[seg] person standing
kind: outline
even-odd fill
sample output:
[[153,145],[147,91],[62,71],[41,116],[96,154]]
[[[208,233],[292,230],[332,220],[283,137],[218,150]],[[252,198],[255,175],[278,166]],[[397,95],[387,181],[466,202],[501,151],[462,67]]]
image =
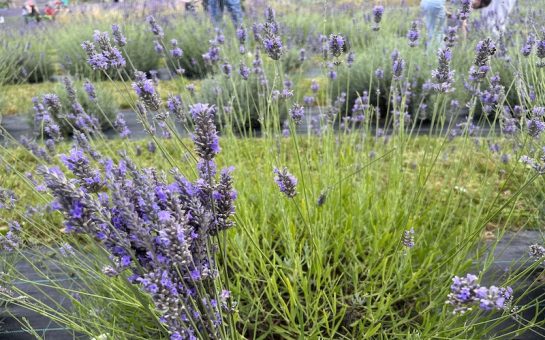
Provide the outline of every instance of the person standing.
[[422,13],[424,17],[424,21],[426,28],[427,35],[426,46],[433,45],[442,40],[441,38],[444,33],[446,22],[446,7],[445,0],[422,0],[420,5]]
[[481,19],[489,29],[497,35],[505,31],[509,20],[509,16],[516,4],[516,0],[493,0],[488,7],[482,9],[481,14]]
[[208,10],[212,18],[214,25],[219,26],[222,21],[224,7],[227,7],[227,9],[230,13],[233,23],[235,27],[239,27],[242,23],[242,19],[243,17],[241,5],[241,0],[208,0]]

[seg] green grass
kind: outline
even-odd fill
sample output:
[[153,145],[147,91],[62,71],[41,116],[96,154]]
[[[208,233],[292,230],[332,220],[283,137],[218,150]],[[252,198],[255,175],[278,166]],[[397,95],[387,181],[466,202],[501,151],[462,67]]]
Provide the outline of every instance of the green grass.
[[[220,166],[235,165],[235,186],[240,195],[237,201],[236,227],[228,233],[226,266],[231,280],[231,288],[238,303],[237,330],[247,338],[278,336],[290,338],[340,337],[359,338],[380,334],[384,337],[399,337],[418,330],[423,336],[478,337],[486,328],[470,325],[464,326],[450,316],[444,303],[451,277],[468,272],[472,260],[485,259],[479,250],[491,233],[497,241],[506,230],[538,227],[542,222],[536,211],[539,206],[534,189],[517,196],[517,191],[532,175],[515,161],[504,164],[488,150],[484,138],[478,146],[469,138],[456,139],[451,142],[438,137],[417,137],[407,140],[395,136],[386,143],[384,139],[365,138],[358,134],[340,135],[341,143],[335,143],[334,136],[299,138],[299,155],[303,160],[300,167],[290,139],[242,139],[227,137],[221,139],[222,153],[218,160]],[[37,193],[21,181],[20,173],[31,170],[38,163],[23,149],[6,149],[1,156],[13,170],[3,174],[1,186],[14,188],[21,197],[20,206],[39,203],[44,194]],[[152,166],[166,172],[170,167],[161,153],[150,154],[145,149],[145,142],[110,142],[95,144],[103,154],[115,157],[116,150],[127,149],[141,167]],[[62,234],[57,213],[34,216],[24,224],[32,244],[46,238],[72,240],[72,236]],[[86,280],[77,290],[82,296],[89,288],[94,291],[103,285],[113,285],[113,290],[103,291],[99,296],[115,298],[127,283],[93,278],[100,269],[100,260],[93,260],[93,268],[76,275]],[[291,200],[284,197],[273,182],[272,168],[285,165],[300,179],[298,196]],[[183,173],[192,178],[191,162],[178,143],[163,141],[163,147]],[[88,332],[96,326],[102,332],[111,332],[106,323],[92,326],[80,322],[90,316],[84,308],[69,314],[76,330]],[[416,236],[414,249],[404,250],[400,242],[404,231],[414,227]],[[126,302],[115,307],[129,310],[142,308]],[[321,193],[327,193],[325,203],[319,207],[316,202]],[[512,146],[514,141],[505,140],[500,142],[505,149]],[[133,156],[137,146],[144,150],[140,157]],[[68,151],[66,145],[61,147],[60,153]],[[368,156],[373,150],[375,158]]]

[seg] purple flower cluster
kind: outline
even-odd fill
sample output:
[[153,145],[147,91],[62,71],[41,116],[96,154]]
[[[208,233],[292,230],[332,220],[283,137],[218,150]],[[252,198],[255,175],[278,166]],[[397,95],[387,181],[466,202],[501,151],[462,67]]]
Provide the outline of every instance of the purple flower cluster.
[[150,26],[151,31],[153,34],[161,39],[164,38],[164,32],[162,28],[157,22],[154,17],[150,15],[150,16],[147,17],[146,20]]
[[22,240],[21,235],[22,237],[22,228],[18,222],[14,221],[10,221],[8,224],[8,232],[4,235],[0,234],[0,246],[3,250],[8,252],[12,252],[19,248],[21,244]]
[[536,42],[535,37],[531,34],[529,34],[527,38],[525,43],[521,49],[521,54],[526,57],[530,56],[531,53]]
[[10,210],[14,208],[17,201],[18,200],[16,195],[12,190],[0,187],[0,209],[3,209]]
[[126,37],[123,34],[120,29],[119,25],[115,24],[113,24],[112,27],[112,34],[114,38],[114,41],[117,46],[122,47],[126,45],[127,43]]
[[432,71],[431,75],[433,81],[432,86],[435,91],[444,93],[453,91],[455,89],[451,86],[454,82],[454,71],[450,69],[450,64],[452,57],[452,53],[448,47],[439,50],[437,54],[438,58],[438,65],[437,69]]
[[178,43],[176,39],[172,39],[171,42],[172,49],[170,51],[171,56],[176,59],[178,59],[182,58],[183,54],[183,50],[178,46]]
[[258,40],[260,40],[265,51],[270,58],[274,60],[279,60],[284,52],[284,47],[281,39],[278,33],[278,24],[276,21],[274,10],[268,6],[265,13],[266,21],[264,24],[257,25],[255,26],[259,32],[257,34]]
[[87,63],[95,70],[106,71],[112,69],[120,69],[125,67],[126,63],[125,59],[117,47],[113,45],[107,32],[94,31],[94,42],[84,41],[81,46],[87,55]]
[[536,47],[536,54],[539,59],[537,63],[537,67],[541,68],[545,67],[545,28],[543,28],[542,31],[542,35],[541,39],[537,42]]
[[373,19],[374,23],[373,30],[376,31],[380,30],[380,23],[381,23],[384,12],[384,7],[380,5],[375,5],[372,11],[373,13]]
[[[236,192],[233,188],[232,168],[222,170],[217,181],[213,157],[219,148],[215,130],[211,126],[212,108],[205,104],[196,104],[191,109],[195,122],[195,146],[197,155],[201,158],[198,165],[200,178],[192,183],[176,171],[172,172],[175,181],[169,183],[156,169],[140,169],[125,156],[117,163],[104,159],[94,165],[80,150],[72,150],[72,154],[62,157],[63,161],[76,178],[70,179],[58,168],[41,167],[39,171],[45,179],[45,183],[55,198],[54,207],[64,214],[66,230],[91,235],[107,249],[113,262],[103,268],[106,276],[116,276],[123,271],[130,271],[129,280],[151,296],[157,310],[161,315],[160,320],[168,329],[172,339],[191,339],[201,335],[208,338],[220,338],[220,327],[223,322],[223,313],[232,311],[229,301],[230,293],[217,286],[218,271],[214,254],[218,248],[212,236],[235,225],[232,219],[235,209]],[[89,177],[98,178],[101,186],[100,191],[90,186]],[[63,250],[68,256],[71,252],[71,248],[63,245]]]
[[182,99],[179,95],[169,95],[166,103],[167,107],[171,114],[172,114],[181,122],[185,122],[187,119],[185,112],[184,114],[184,109]]
[[214,122],[214,116],[216,111],[215,107],[207,104],[197,103],[198,104],[191,105],[189,111],[195,123],[195,130],[192,139],[195,144],[196,154],[202,159],[206,161],[211,161],[220,151],[219,140]]
[[417,21],[413,21],[409,30],[407,34],[407,38],[409,42],[409,46],[411,47],[415,47],[418,45],[418,41],[420,36],[418,28],[418,23]]
[[290,117],[291,117],[295,124],[296,125],[300,125],[305,115],[304,113],[305,111],[304,107],[296,103],[295,102],[289,110]]
[[152,111],[159,111],[161,105],[161,101],[160,97],[156,91],[153,82],[149,79],[147,79],[146,74],[137,70],[135,73],[135,82],[132,83],[132,87],[139,98],[146,108]]
[[297,187],[297,180],[288,170],[285,166],[281,171],[277,167],[273,171],[275,175],[274,179],[278,186],[281,192],[285,194],[289,198],[294,198],[297,194],[296,185]]
[[471,81],[478,82],[484,79],[490,68],[488,64],[490,57],[496,53],[496,47],[494,43],[489,37],[484,40],[479,42],[476,47],[476,56],[474,61],[474,65],[471,66],[469,73],[469,78]]
[[329,38],[328,45],[328,50],[330,55],[337,58],[348,51],[348,45],[345,37],[344,37],[340,34],[331,34]]
[[462,21],[464,21],[468,19],[471,13],[472,5],[473,1],[471,0],[460,0],[460,4],[461,6],[459,10],[458,11],[458,19]]
[[478,305],[480,309],[487,311],[494,310],[504,310],[512,298],[512,291],[511,287],[501,288],[494,286],[487,287],[481,286],[477,283],[478,277],[469,273],[466,276],[461,278],[456,276],[452,279],[451,292],[448,296],[446,303],[454,307],[453,314],[463,314],[466,312],[471,310],[473,305]]
[[124,118],[124,114],[120,112],[116,115],[116,117],[113,123],[114,127],[119,134],[120,138],[129,138],[131,134],[131,132],[127,125],[127,124]]
[[409,230],[404,231],[404,233],[402,239],[402,243],[404,247],[409,248],[413,248],[415,244],[414,239],[414,233],[415,233],[413,228],[412,228]]

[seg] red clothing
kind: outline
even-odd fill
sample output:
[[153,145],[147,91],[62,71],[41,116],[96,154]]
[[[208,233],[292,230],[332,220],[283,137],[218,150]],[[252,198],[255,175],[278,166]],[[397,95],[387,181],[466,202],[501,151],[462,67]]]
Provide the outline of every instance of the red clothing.
[[46,7],[44,11],[45,13],[45,15],[52,16],[54,16],[56,11],[55,10],[54,8],[50,7]]

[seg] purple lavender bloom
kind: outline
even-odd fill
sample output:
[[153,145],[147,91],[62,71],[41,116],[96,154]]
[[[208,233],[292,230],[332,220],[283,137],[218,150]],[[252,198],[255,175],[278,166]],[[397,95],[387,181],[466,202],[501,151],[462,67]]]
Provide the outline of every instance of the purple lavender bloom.
[[527,38],[525,43],[521,49],[521,54],[526,57],[530,56],[531,52],[532,54],[533,46],[534,46],[536,42],[535,37],[531,34],[529,34]]
[[289,198],[294,198],[297,194],[296,188],[297,184],[297,179],[290,173],[286,167],[281,170],[277,169],[279,168],[274,168],[274,174],[276,175],[274,179],[278,186],[281,192],[285,194]]
[[112,27],[112,32],[114,39],[115,44],[121,47],[125,46],[127,43],[126,37],[123,35],[118,24],[113,24]]
[[0,187],[0,209],[5,209],[10,210],[14,208],[16,203],[18,199],[16,195],[12,190]]
[[530,119],[527,123],[527,127],[528,133],[531,137],[536,138],[538,138],[545,129],[545,123],[540,119]]
[[469,78],[471,81],[478,82],[484,79],[487,73],[490,69],[488,65],[489,60],[496,52],[496,46],[490,38],[484,40],[479,42],[476,47],[476,55],[475,59],[474,64],[470,69],[469,74]]
[[373,19],[374,23],[373,30],[376,31],[380,30],[380,25],[384,11],[384,7],[380,5],[376,5],[378,6],[374,6],[373,11]]
[[317,81],[316,80],[312,80],[311,85],[311,90],[313,93],[317,93],[319,89],[319,85]]
[[8,232],[4,235],[0,234],[0,247],[4,250],[8,252],[13,252],[21,246],[22,242],[22,229],[19,223],[15,221],[8,221]]
[[458,39],[457,33],[458,31],[458,26],[449,26],[446,31],[446,34],[444,40],[446,47],[451,48],[455,46]]
[[460,0],[460,3],[461,7],[458,12],[458,19],[462,21],[464,21],[468,19],[470,15],[472,7],[472,0]]
[[147,145],[147,148],[148,152],[153,153],[157,152],[156,151],[156,147],[157,148],[155,143],[153,141],[149,141]]
[[329,63],[328,66],[328,78],[332,80],[338,79],[337,78],[337,73],[335,69],[335,67],[333,63]]
[[158,40],[154,40],[154,49],[157,54],[162,55],[164,51],[164,49],[162,45]]
[[181,98],[179,95],[173,96],[175,95],[169,95],[166,104],[169,111],[181,122],[185,122],[186,120],[186,116],[183,109],[183,103]]
[[170,51],[172,57],[176,59],[178,59],[182,58],[183,54],[183,50],[180,48],[178,47],[176,47],[171,50]]
[[244,45],[246,41],[247,37],[247,33],[245,28],[241,26],[242,27],[237,28],[236,33],[236,35],[240,45]]
[[248,80],[250,75],[250,69],[243,63],[242,62],[239,66],[239,68],[238,72],[240,76],[241,76],[243,80]]
[[135,75],[135,82],[132,83],[132,86],[135,92],[146,108],[152,111],[159,111],[161,104],[161,100],[155,89],[152,81],[146,77],[145,73],[136,70]]
[[300,62],[304,62],[306,59],[306,52],[304,48],[301,48],[299,52],[299,60]]
[[346,40],[342,35],[338,34],[331,34],[329,38],[328,45],[328,50],[330,54],[334,57],[339,57],[342,53],[346,53],[348,49],[347,45]]
[[150,26],[150,28],[153,34],[161,39],[164,38],[164,34],[163,30],[161,26],[159,26],[154,17],[150,15],[150,16],[147,17],[146,20]]
[[60,112],[62,108],[62,106],[59,97],[55,94],[47,94],[43,95],[43,103],[44,105],[49,111],[53,116],[57,116]]
[[407,34],[407,38],[409,42],[409,46],[411,47],[415,47],[418,45],[418,41],[420,36],[418,28],[418,23],[417,21],[413,21],[411,25],[411,27]]
[[263,44],[265,51],[270,58],[274,60],[279,60],[281,56],[283,53],[283,45],[281,40],[280,37],[276,36],[271,36],[264,39],[263,40]]
[[413,228],[412,228],[409,230],[404,231],[404,232],[402,239],[402,245],[408,248],[413,248],[415,244],[414,241],[414,233],[415,233]]
[[384,79],[384,72],[381,68],[377,68],[375,71],[375,75],[380,81],[380,79]]
[[438,58],[438,68],[431,73],[433,80],[433,88],[438,92],[444,93],[453,91],[452,85],[454,81],[454,71],[450,71],[450,62],[452,58],[451,52],[449,48],[444,48],[439,50],[437,54]]
[[348,53],[346,61],[349,68],[350,67],[353,65],[353,64],[355,60],[355,53],[351,51],[351,52]]
[[315,97],[311,96],[305,96],[303,99],[304,102],[306,106],[312,106],[315,102]]
[[403,74],[405,67],[405,62],[403,59],[399,58],[394,60],[392,65],[393,79],[397,81],[402,79],[403,78]]
[[300,125],[305,115],[304,114],[304,107],[294,103],[292,107],[289,109],[289,113],[295,124],[296,125]]
[[232,66],[228,63],[224,63],[221,68],[222,68],[223,73],[229,78],[231,76],[232,70]]
[[466,276],[461,278],[456,276],[452,279],[453,283],[451,286],[451,292],[448,296],[447,304],[454,306],[453,314],[463,314],[466,312],[471,310],[473,305],[478,305],[482,310],[489,311],[495,309],[500,310],[505,309],[507,304],[512,300],[512,289],[509,287],[503,288],[499,288],[495,286],[486,287],[480,286],[477,282],[477,276],[468,273]]
[[542,39],[537,42],[536,49],[536,55],[539,59],[537,63],[537,67],[541,68],[545,67],[545,27],[542,31]]
[[131,132],[126,123],[123,113],[119,112],[116,117],[115,121],[113,123],[116,130],[121,138],[129,138],[131,134]]
[[210,106],[207,104],[198,103],[190,106],[190,113],[193,118],[195,126],[195,131],[192,137],[194,142],[197,155],[201,158],[208,161],[212,160],[220,150],[219,141],[214,122],[214,116],[216,111],[214,106]]
[[89,100],[93,102],[96,101],[97,95],[96,96],[96,91],[94,86],[90,81],[86,79],[83,84],[83,87],[88,96]]

